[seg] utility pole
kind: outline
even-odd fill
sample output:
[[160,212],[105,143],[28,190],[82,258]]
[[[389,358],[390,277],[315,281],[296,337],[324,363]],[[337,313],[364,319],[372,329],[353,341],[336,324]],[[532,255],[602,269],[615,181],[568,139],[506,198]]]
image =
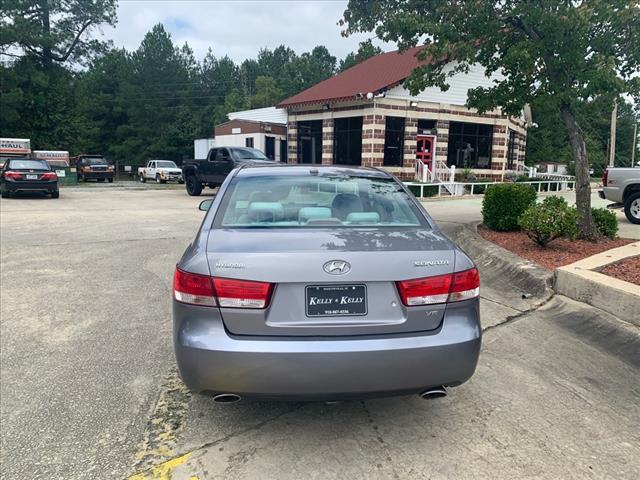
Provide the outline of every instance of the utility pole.
[[634,130],[632,146],[631,163],[631,167],[635,167],[635,157],[637,141],[637,131],[638,123],[636,122],[634,126]]
[[609,167],[614,167],[616,141],[617,110],[617,99],[614,104],[611,116],[611,124],[610,139],[611,137],[609,152]]

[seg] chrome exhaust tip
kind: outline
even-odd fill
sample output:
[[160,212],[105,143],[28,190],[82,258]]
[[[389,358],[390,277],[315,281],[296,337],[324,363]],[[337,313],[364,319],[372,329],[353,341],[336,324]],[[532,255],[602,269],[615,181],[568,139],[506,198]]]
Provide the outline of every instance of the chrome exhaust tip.
[[216,403],[235,403],[241,400],[240,396],[236,394],[228,394],[224,393],[226,394],[221,394],[215,395],[212,400]]
[[432,399],[446,397],[447,395],[447,389],[443,386],[438,386],[440,387],[435,387],[427,390],[419,394],[420,398],[425,399]]

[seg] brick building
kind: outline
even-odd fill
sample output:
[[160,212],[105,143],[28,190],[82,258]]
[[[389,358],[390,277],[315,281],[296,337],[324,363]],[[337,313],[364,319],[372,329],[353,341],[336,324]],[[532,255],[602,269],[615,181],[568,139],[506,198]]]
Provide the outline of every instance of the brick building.
[[524,118],[509,117],[496,110],[482,114],[465,107],[468,89],[480,86],[491,86],[498,76],[487,77],[481,66],[473,66],[468,73],[457,73],[449,79],[450,89],[444,92],[437,88],[429,88],[417,95],[412,95],[401,84],[420,63],[416,56],[420,46],[400,54],[394,51],[378,55],[281,102],[276,106],[287,111],[287,129],[288,163],[348,164],[381,167],[404,179],[413,178],[418,158],[430,169],[455,165],[458,169],[469,168],[480,178],[499,179],[507,170],[521,170],[524,164],[526,125]]

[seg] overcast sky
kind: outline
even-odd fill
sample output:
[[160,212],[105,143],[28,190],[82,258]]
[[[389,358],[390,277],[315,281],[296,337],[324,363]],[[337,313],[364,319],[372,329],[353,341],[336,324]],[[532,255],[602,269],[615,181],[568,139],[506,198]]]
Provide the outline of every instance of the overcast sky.
[[[280,1],[260,0],[248,1],[180,0],[168,1],[146,0],[119,0],[117,26],[113,28],[103,28],[104,35],[118,46],[133,50],[137,48],[146,33],[157,23],[161,22],[172,35],[174,42],[180,45],[187,41],[195,52],[196,58],[202,59],[210,46],[217,57],[228,55],[238,63],[247,58],[255,58],[260,48],[274,48],[281,44],[291,47],[299,54],[320,44],[326,46],[332,54],[340,59],[358,47],[358,43],[373,35],[360,35],[344,38],[340,35],[340,28],[337,24],[347,4],[347,0],[298,0]],[[375,42],[387,51],[396,47]]]

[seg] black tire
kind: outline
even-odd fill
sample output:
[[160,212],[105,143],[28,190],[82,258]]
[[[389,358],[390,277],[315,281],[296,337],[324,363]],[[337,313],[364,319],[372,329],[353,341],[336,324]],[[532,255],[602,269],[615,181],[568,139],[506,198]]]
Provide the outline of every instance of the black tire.
[[635,191],[630,194],[626,199],[624,205],[624,211],[627,218],[631,223],[636,224],[640,224],[640,191]]
[[166,182],[164,179],[163,181],[158,173],[156,176],[156,183],[161,184],[165,184]]
[[146,179],[142,173],[139,177],[139,181],[142,183],[145,183],[146,181]]
[[59,191],[56,191],[51,193],[51,198],[53,199],[55,199],[59,198],[60,195]]
[[189,176],[186,180],[186,190],[189,196],[199,196],[202,191],[202,185],[195,176]]
[[108,182],[111,183],[115,182],[114,181],[114,178],[108,178]]
[[78,174],[77,177],[77,182],[79,183],[85,181],[83,176],[80,174]]
[[1,193],[0,191],[0,196],[3,198],[10,198],[11,196],[10,192],[6,191],[2,191]]

